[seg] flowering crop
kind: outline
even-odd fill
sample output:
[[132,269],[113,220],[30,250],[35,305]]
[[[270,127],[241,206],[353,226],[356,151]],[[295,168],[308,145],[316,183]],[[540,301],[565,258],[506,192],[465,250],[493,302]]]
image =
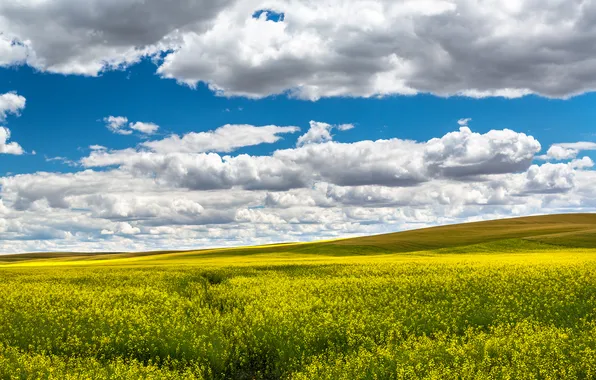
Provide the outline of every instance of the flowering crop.
[[106,378],[289,379],[503,379],[546,378],[585,379],[596,378],[596,251],[587,249],[539,250],[513,253],[467,252],[461,249],[456,252],[351,256],[275,253],[218,256],[174,254],[131,260],[126,259],[91,262],[43,261],[0,266],[0,378],[99,379]]

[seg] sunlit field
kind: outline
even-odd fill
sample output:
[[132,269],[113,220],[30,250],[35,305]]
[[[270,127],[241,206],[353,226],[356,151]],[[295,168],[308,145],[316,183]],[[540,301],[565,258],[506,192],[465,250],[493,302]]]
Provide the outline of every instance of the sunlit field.
[[444,227],[403,233],[331,242],[183,252],[158,252],[142,254],[37,254],[0,257],[0,378],[73,378],[296,379],[531,379],[535,378],[588,379],[596,377],[596,248],[596,218],[590,214],[560,217],[531,218]]

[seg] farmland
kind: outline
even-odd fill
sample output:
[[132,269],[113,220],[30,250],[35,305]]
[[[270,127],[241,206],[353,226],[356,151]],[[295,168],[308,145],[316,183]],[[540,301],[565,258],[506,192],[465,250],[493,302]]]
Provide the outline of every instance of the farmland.
[[596,378],[596,215],[576,214],[513,219],[448,226],[392,234],[324,242],[178,252],[89,254],[67,253],[0,256],[0,378],[63,378],[314,379],[485,379],[554,378],[579,379]]

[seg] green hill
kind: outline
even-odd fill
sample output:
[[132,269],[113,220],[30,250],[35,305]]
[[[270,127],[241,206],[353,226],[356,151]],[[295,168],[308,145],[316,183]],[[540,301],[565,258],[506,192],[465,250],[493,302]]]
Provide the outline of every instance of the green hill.
[[333,242],[328,244],[352,246],[371,246],[394,252],[408,252],[465,246],[511,239],[525,239],[538,242],[569,247],[596,248],[596,214],[559,214],[503,219],[441,226],[407,231],[387,234],[354,238]]

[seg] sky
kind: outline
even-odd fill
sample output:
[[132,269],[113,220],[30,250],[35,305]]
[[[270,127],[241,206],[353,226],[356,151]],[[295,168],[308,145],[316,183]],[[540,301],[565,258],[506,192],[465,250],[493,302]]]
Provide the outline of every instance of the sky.
[[283,1],[245,0],[5,0],[0,3],[0,253],[43,251],[134,251],[195,248],[314,240],[382,233],[442,224],[539,214],[596,211],[596,128],[596,85],[596,2],[560,0],[351,0],[287,0]]

